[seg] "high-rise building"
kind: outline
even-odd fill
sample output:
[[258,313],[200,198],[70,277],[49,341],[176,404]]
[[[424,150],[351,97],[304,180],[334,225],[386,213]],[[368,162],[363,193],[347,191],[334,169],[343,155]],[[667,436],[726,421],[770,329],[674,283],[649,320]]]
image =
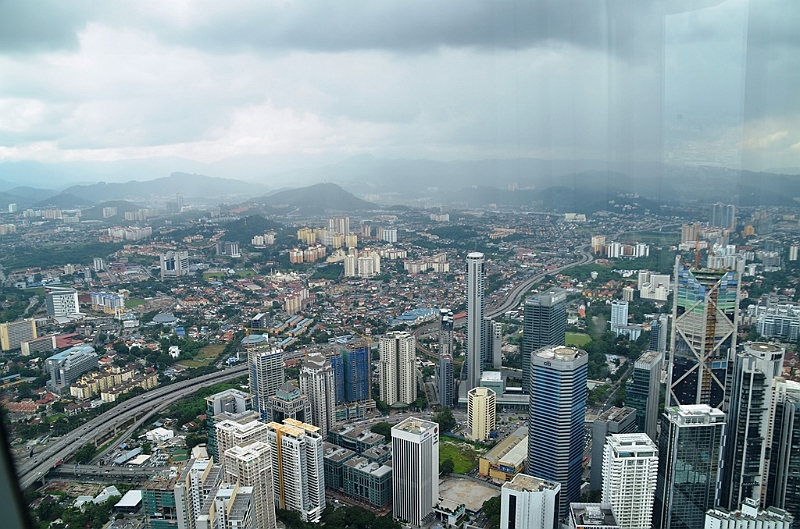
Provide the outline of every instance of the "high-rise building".
[[188,274],[189,268],[189,257],[187,251],[169,251],[160,256],[160,271],[162,279],[184,276]]
[[311,423],[311,411],[309,398],[304,394],[302,394],[300,389],[291,382],[285,382],[277,391],[275,395],[268,398],[266,409],[266,415],[265,420],[269,422],[282,422],[285,418],[295,419],[301,422]]
[[758,499],[746,498],[742,504],[740,510],[730,511],[721,508],[711,509],[706,513],[704,529],[792,529],[794,517],[784,510],[774,507],[770,507],[760,511]]
[[329,219],[329,230],[332,230],[334,233],[339,234],[346,235],[350,233],[350,218],[347,216],[337,216]]
[[662,355],[666,353],[668,333],[668,329],[669,315],[663,314],[651,321],[651,331],[648,350],[660,352]]
[[705,512],[716,505],[719,474],[722,461],[721,453],[725,427],[725,415],[721,410],[712,408],[705,404],[677,406],[666,408],[662,421],[659,443],[659,464],[653,515],[654,527],[665,529],[702,527],[705,519]]
[[380,338],[379,344],[380,360],[379,376],[380,390],[380,399],[388,405],[391,406],[398,402],[409,405],[416,401],[416,346],[414,336],[406,331],[393,331]]
[[484,368],[495,369],[500,369],[502,365],[502,333],[503,325],[488,318],[485,318],[484,323],[485,327],[484,332],[484,337],[485,341],[483,346]]
[[610,323],[612,332],[618,333],[619,329],[628,325],[628,302],[626,301],[615,300],[611,302],[611,319]]
[[636,418],[637,413],[633,408],[627,407],[620,408],[612,407],[599,415],[593,422],[592,439],[592,450],[590,478],[590,489],[597,492],[603,488],[603,467],[601,463],[603,461],[606,439],[613,434],[628,434],[636,432],[637,423]]
[[439,362],[438,381],[439,403],[441,407],[452,407],[454,402],[454,395],[453,348],[453,337],[454,319],[452,311],[448,309],[441,309],[441,320],[439,338]]
[[20,321],[0,323],[0,350],[7,351],[18,349],[21,347],[22,342],[36,339],[38,336],[35,320],[31,319],[25,319]]
[[469,390],[467,402],[467,428],[468,434],[472,440],[481,441],[488,439],[489,435],[496,427],[496,395],[493,390],[483,387],[479,387]]
[[726,392],[726,379],[728,375],[728,364],[736,350],[737,332],[739,317],[738,307],[743,260],[738,258],[733,269],[693,269],[680,262],[680,256],[676,256],[675,268],[676,286],[673,298],[673,313],[666,406],[704,404],[727,411]]
[[424,523],[432,519],[434,515],[434,508],[439,500],[438,488],[439,480],[439,437],[438,424],[414,417],[409,417],[392,427],[393,518],[414,527],[419,527]]
[[149,529],[177,529],[179,514],[175,491],[176,477],[169,478],[161,476],[156,476],[145,482],[142,486],[142,509],[144,520],[144,528]]
[[504,483],[501,490],[501,504],[500,529],[559,529],[558,519],[559,497],[561,487],[560,483],[541,479],[536,477],[520,473],[515,476],[512,480]]
[[548,346],[537,350],[532,354],[529,414],[528,463],[526,470],[529,474],[561,483],[559,514],[560,518],[567,517],[569,504],[579,500],[582,474],[582,462],[584,446],[584,423],[587,387],[588,354],[583,350],[562,346]]
[[323,454],[323,440],[318,427],[290,419],[286,419],[282,424],[272,422],[268,424],[268,441],[272,454],[273,487],[276,508],[299,512],[301,520],[317,524],[326,505]]
[[266,418],[269,398],[277,393],[278,388],[284,383],[285,377],[283,355],[283,351],[277,348],[272,348],[268,346],[264,348],[253,347],[248,350],[249,380],[250,392],[253,396],[253,407],[260,413],[262,418]]
[[607,503],[580,503],[574,502],[569,505],[568,513],[569,529],[621,529],[621,525],[618,522],[613,507]]
[[308,397],[311,411],[310,423],[318,427],[323,438],[327,438],[329,430],[333,427],[335,420],[334,410],[336,401],[336,388],[333,369],[329,361],[322,353],[314,352],[308,354],[299,374],[300,391]]
[[619,525],[625,529],[651,529],[652,515],[658,468],[658,450],[656,445],[645,433],[634,433],[632,434],[612,434],[606,440],[602,463],[603,485],[602,502],[612,504]]
[[336,404],[365,401],[369,399],[371,394],[370,371],[370,347],[364,339],[345,337],[336,340],[336,345],[339,355],[328,358],[333,368],[336,386]]
[[252,487],[224,484],[213,490],[206,502],[202,505],[201,512],[197,519],[197,529],[257,529],[254,512],[255,495]]
[[56,318],[73,316],[80,313],[79,306],[78,294],[75,289],[64,287],[47,287],[45,298],[48,316]]
[[251,395],[232,388],[206,397],[207,446],[208,450],[215,462],[220,463],[219,454],[216,449],[216,431],[215,424],[224,420],[232,420],[239,423],[250,422],[258,418],[259,414],[253,411],[253,399]]
[[245,446],[235,446],[227,450],[222,457],[226,483],[252,487],[254,492],[254,512],[255,526],[259,529],[276,529],[276,520],[274,498],[272,468],[272,453],[269,445],[263,442],[256,441]]
[[266,442],[267,436],[267,431],[266,424],[257,419],[249,422],[243,423],[230,420],[223,420],[215,424],[216,434],[216,444],[218,453],[221,461],[223,453],[234,446],[243,446],[255,442]]
[[768,439],[771,417],[769,412],[773,379],[781,374],[785,349],[777,345],[757,342],[744,344],[734,358],[733,378],[730,389],[730,409],[728,413],[721,496],[719,505],[730,510],[735,510],[747,498],[760,499],[768,468],[764,463],[769,450]]
[[776,378],[773,382],[772,402],[769,415],[775,419],[769,438],[771,447],[767,464],[769,470],[766,490],[764,496],[766,505],[777,507],[785,510],[797,519],[800,519],[800,448],[800,388],[800,382],[792,381]]
[[69,387],[71,383],[76,381],[82,374],[98,366],[98,356],[91,345],[78,345],[54,355],[45,359],[45,367],[50,377],[47,383],[47,389],[55,393],[60,394],[64,389]]
[[734,224],[736,217],[736,209],[735,205],[730,204],[714,203],[709,208],[709,218],[708,225],[712,227],[727,228],[731,228]]
[[656,351],[645,351],[634,363],[633,371],[626,384],[625,405],[636,410],[636,417],[637,431],[646,433],[653,441],[657,441],[657,426],[659,418],[658,413],[661,383],[660,382],[662,363],[662,354]]
[[467,322],[466,337],[467,345],[466,360],[463,366],[466,370],[467,390],[478,387],[484,363],[482,358],[484,339],[485,262],[483,253],[474,252],[467,254]]
[[522,351],[522,388],[524,393],[530,393],[530,376],[531,356],[534,351],[549,345],[564,345],[566,328],[566,291],[562,289],[552,289],[527,299],[524,306],[524,317]]
[[207,459],[191,459],[183,468],[174,486],[174,500],[178,529],[197,529],[197,522],[202,513],[202,507],[210,495],[220,486],[223,476],[222,467]]

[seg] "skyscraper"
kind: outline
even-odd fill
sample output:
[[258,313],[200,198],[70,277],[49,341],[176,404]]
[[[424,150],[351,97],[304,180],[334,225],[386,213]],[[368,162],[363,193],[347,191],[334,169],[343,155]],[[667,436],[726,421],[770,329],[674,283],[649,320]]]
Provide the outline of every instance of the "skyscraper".
[[549,345],[565,345],[566,317],[566,291],[556,288],[527,299],[524,306],[524,318],[522,352],[522,388],[524,393],[530,393],[530,376],[531,356],[536,350]]
[[311,424],[320,428],[320,433],[324,439],[335,422],[334,410],[336,401],[336,392],[333,368],[327,358],[322,353],[314,352],[307,356],[299,375],[300,388],[302,393],[308,396],[311,409]]
[[266,418],[269,397],[275,395],[278,389],[284,382],[285,377],[284,370],[283,351],[277,348],[252,348],[248,350],[249,380],[250,392],[253,396],[253,403],[254,409],[258,410],[262,418]]
[[244,446],[235,446],[225,451],[223,458],[224,478],[227,483],[236,484],[253,488],[254,494],[254,510],[255,526],[259,529],[276,529],[272,468],[272,456],[270,446],[266,443],[258,441]]
[[613,434],[628,434],[636,432],[637,423],[636,418],[637,413],[633,408],[627,407],[620,408],[612,407],[599,415],[593,422],[592,437],[592,448],[590,480],[590,489],[594,491],[602,490],[603,484],[603,467],[602,463],[607,437]]
[[651,333],[648,348],[653,351],[656,351],[663,354],[666,352],[668,332],[669,315],[663,314],[655,318],[651,323]]
[[500,369],[502,362],[502,333],[503,325],[488,318],[484,319],[484,336],[485,342],[483,346],[484,368],[495,369]]
[[602,503],[611,503],[620,527],[627,529],[651,529],[654,495],[656,486],[658,463],[658,450],[654,442],[645,433],[634,433],[632,434],[612,434],[606,440],[602,462],[603,490]]
[[730,204],[714,203],[709,208],[709,218],[708,225],[712,227],[729,228],[733,226],[736,216],[736,209],[735,205]]
[[653,515],[654,527],[666,529],[703,527],[706,511],[715,506],[717,498],[717,488],[721,463],[721,452],[725,426],[725,415],[721,410],[712,408],[705,404],[668,407],[663,417],[659,442],[659,464]]
[[187,251],[169,251],[160,256],[160,261],[161,279],[178,277],[187,275],[189,271],[189,257]]
[[468,434],[472,440],[481,441],[488,439],[490,433],[495,429],[496,413],[496,395],[493,390],[483,387],[478,387],[469,390],[467,404],[467,428]]
[[452,311],[448,309],[441,309],[441,321],[439,337],[439,362],[438,381],[439,403],[441,407],[452,407],[454,400],[453,341],[453,334],[454,320]]
[[230,420],[223,420],[215,425],[217,450],[221,461],[224,453],[229,449],[235,446],[243,446],[257,441],[266,442],[267,436],[267,429],[266,424],[258,420],[254,420],[246,423],[241,423]]
[[634,363],[634,368],[626,384],[625,405],[636,410],[637,431],[646,433],[653,441],[657,441],[657,431],[660,388],[660,381],[662,361],[662,354],[656,351],[645,351]]
[[800,520],[800,383],[777,377],[773,382],[773,389],[771,415],[774,419],[774,425],[770,434],[771,448],[768,464],[769,471],[765,499],[766,505],[784,509]]
[[438,487],[439,481],[439,439],[438,424],[414,417],[409,417],[392,427],[392,469],[393,491],[393,518],[417,528],[434,517],[433,509],[439,501]]
[[739,319],[738,307],[743,260],[737,258],[734,269],[693,269],[680,262],[680,256],[676,256],[675,268],[676,286],[673,299],[673,316],[666,406],[704,404],[727,411],[728,406],[725,401],[728,364],[736,350],[737,331]]
[[628,325],[628,301],[613,300],[611,304],[611,319],[610,323],[612,332],[618,333],[620,328]]
[[503,484],[501,491],[501,504],[500,529],[559,529],[558,519],[559,497],[561,487],[560,483],[541,479],[521,473],[515,476],[512,480]]
[[302,520],[314,523],[318,523],[325,506],[325,489],[323,455],[323,440],[318,427],[290,419],[286,419],[283,424],[272,422],[267,425],[268,429],[267,436],[272,455],[273,488],[275,496],[275,507],[299,512]]
[[584,350],[562,346],[547,346],[534,352],[531,357],[531,388],[529,411],[528,464],[526,468],[529,474],[561,483],[559,517],[567,517],[569,503],[579,501],[582,467],[585,406],[587,393],[587,377],[588,355]]
[[253,411],[253,396],[234,389],[230,389],[215,394],[206,398],[207,445],[209,453],[215,462],[220,463],[220,456],[216,448],[216,423],[226,420],[232,420],[240,423],[255,420],[259,417],[258,413]]
[[299,388],[290,382],[285,382],[277,391],[275,395],[268,398],[265,420],[269,422],[281,422],[287,418],[295,419],[301,422],[311,422],[311,413],[310,402],[307,396],[301,392]]
[[365,340],[358,338],[339,338],[336,343],[336,347],[339,354],[329,358],[334,371],[334,375],[336,386],[336,404],[342,404],[348,402],[358,402],[367,400],[370,396],[370,349]]
[[409,405],[416,401],[416,345],[414,336],[406,331],[393,331],[380,338],[379,345],[380,358],[379,368],[380,399],[388,405],[391,406],[398,402]]
[[479,387],[484,362],[483,357],[484,341],[485,265],[484,254],[479,252],[472,252],[467,255],[467,327],[466,331],[467,349],[466,360],[463,367],[467,369],[466,378],[467,383],[466,390]]
[[[220,486],[223,476],[222,467],[207,459],[191,459],[184,467],[174,485],[173,499],[176,524],[178,529],[197,529],[197,518],[202,515],[202,507],[210,494]],[[155,529],[159,526],[163,527],[158,519],[158,515],[154,514],[150,525]],[[161,497],[165,504],[169,502],[169,497]]]
[[769,448],[767,439],[771,420],[769,410],[771,402],[772,380],[781,373],[785,349],[776,345],[765,343],[745,343],[734,359],[733,378],[730,390],[730,409],[727,420],[727,429],[720,505],[730,510],[736,510],[746,498],[761,498],[766,473],[765,460]]

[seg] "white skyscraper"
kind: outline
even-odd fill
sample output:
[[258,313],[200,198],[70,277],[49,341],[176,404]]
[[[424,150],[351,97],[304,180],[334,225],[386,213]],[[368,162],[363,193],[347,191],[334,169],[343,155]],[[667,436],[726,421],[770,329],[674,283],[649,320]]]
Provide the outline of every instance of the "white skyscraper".
[[611,331],[616,333],[619,328],[626,326],[628,323],[628,301],[614,300],[611,304]]
[[323,440],[318,427],[291,419],[285,419],[282,425],[271,421],[268,425],[268,442],[272,452],[273,486],[276,508],[299,512],[303,521],[318,523],[325,506],[325,485],[323,459]]
[[254,510],[256,526],[259,529],[276,529],[276,521],[274,501],[272,466],[272,456],[270,446],[263,442],[257,441],[244,446],[234,446],[223,453],[224,480],[229,483],[252,487],[254,492]]
[[387,332],[386,336],[380,338],[379,346],[380,356],[379,367],[380,399],[390,406],[398,402],[411,405],[416,399],[416,386],[415,339],[413,335],[404,331]]
[[467,412],[467,426],[468,434],[472,440],[481,441],[488,439],[490,432],[495,429],[496,413],[496,395],[494,391],[490,389],[482,387],[476,387],[468,391]]
[[415,527],[419,527],[434,516],[434,506],[438,504],[439,464],[439,437],[438,424],[411,416],[391,428],[392,442],[393,518]]
[[467,255],[467,354],[465,366],[467,370],[467,390],[479,387],[484,362],[482,356],[484,340],[484,294],[485,268],[484,253],[473,252]]
[[615,512],[617,521],[622,529],[651,529],[652,515],[658,468],[658,450],[654,442],[645,433],[634,433],[632,434],[612,434],[607,437],[603,456],[603,491],[602,502],[611,504]]
[[328,359],[322,353],[309,353],[300,372],[299,379],[301,392],[308,396],[311,408],[311,423],[320,429],[320,435],[325,438],[335,422],[334,410],[335,406],[335,384],[334,371]]
[[255,348],[248,350],[249,380],[250,392],[253,396],[253,406],[261,415],[262,419],[267,417],[267,407],[270,397],[276,394],[277,390],[283,385],[285,376],[284,371],[283,350],[276,348],[265,347],[267,348]]
[[501,492],[501,506],[500,529],[552,529],[557,526],[559,503],[560,483],[541,479],[525,474],[517,474],[511,481],[503,484]]
[[215,424],[216,440],[217,453],[221,455],[234,446],[243,446],[255,442],[265,442],[267,438],[267,426],[262,422],[255,420],[242,424],[232,420],[224,420]]

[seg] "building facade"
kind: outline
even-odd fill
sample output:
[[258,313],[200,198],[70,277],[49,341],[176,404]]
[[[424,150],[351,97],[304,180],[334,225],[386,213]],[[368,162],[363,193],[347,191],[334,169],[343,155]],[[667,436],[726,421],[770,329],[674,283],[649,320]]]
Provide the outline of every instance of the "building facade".
[[160,269],[161,279],[180,277],[188,274],[189,270],[189,258],[188,251],[170,251],[160,255]]
[[272,456],[270,446],[266,443],[257,441],[244,446],[235,446],[225,451],[223,458],[224,478],[227,483],[253,488],[253,505],[255,526],[259,529],[277,529],[275,512],[272,467]]
[[663,357],[661,353],[651,350],[643,353],[634,363],[634,368],[626,384],[625,405],[636,410],[636,417],[637,431],[646,433],[653,441],[657,441],[657,431],[660,388]]
[[561,485],[557,482],[545,480],[525,474],[517,474],[512,480],[503,484],[501,491],[501,502],[500,529],[559,529],[558,513]]
[[34,340],[38,337],[35,320],[31,319],[25,319],[20,321],[0,323],[0,350],[5,351],[20,349],[22,342]]
[[80,313],[79,306],[78,294],[75,289],[64,287],[47,287],[45,299],[48,316],[56,318],[67,317]]
[[654,441],[644,433],[635,433],[631,434],[612,434],[606,440],[602,463],[603,485],[602,502],[611,504],[621,527],[627,529],[650,529],[652,525],[652,516],[658,468],[658,450]]
[[800,519],[800,448],[800,388],[800,383],[779,378],[774,380],[770,415],[774,420],[773,428],[769,436],[771,448],[767,466],[769,470],[765,495],[765,504],[786,510],[796,519]]
[[50,377],[47,383],[48,390],[59,394],[72,383],[76,381],[82,374],[98,366],[98,356],[92,346],[88,345],[78,345],[49,357],[45,361],[45,366]]
[[365,401],[371,399],[370,366],[371,362],[369,346],[365,340],[358,338],[347,337],[336,340],[337,355],[328,358],[333,368],[336,387],[336,405],[340,404]]
[[485,441],[496,426],[496,393],[490,389],[481,387],[471,389],[468,393],[467,410],[467,428],[468,434],[473,441]]
[[433,518],[434,508],[439,500],[438,488],[439,480],[439,437],[438,424],[411,416],[392,427],[392,463],[393,519],[414,527],[419,527]]
[[310,402],[307,396],[301,393],[301,390],[291,382],[285,382],[277,391],[275,395],[268,398],[265,421],[270,422],[281,422],[287,418],[293,419],[303,422],[311,423],[312,416],[311,413]]
[[529,436],[527,472],[544,479],[560,482],[561,486],[559,513],[561,518],[567,517],[569,504],[579,500],[581,487],[585,406],[586,405],[588,356],[584,350],[562,346],[548,346],[533,352],[531,360],[531,388],[528,420]]
[[260,413],[262,418],[267,418],[269,397],[274,396],[283,384],[285,378],[283,353],[282,349],[268,347],[253,347],[248,350],[248,371],[250,392],[253,396],[253,407]]
[[483,355],[485,339],[484,335],[485,271],[485,263],[484,254],[479,252],[472,252],[467,255],[467,320],[466,339],[467,345],[466,360],[462,368],[466,370],[467,390],[478,387],[483,369],[484,362]]
[[312,352],[307,356],[299,374],[300,391],[308,397],[311,410],[310,423],[318,427],[323,438],[327,438],[328,433],[335,423],[335,416],[334,411],[336,400],[336,387],[333,368],[327,358],[322,353]]
[[592,466],[590,474],[590,488],[595,491],[603,489],[603,466],[595,463],[603,460],[607,437],[613,434],[629,434],[637,431],[636,410],[629,407],[618,408],[612,407],[599,415],[593,422],[592,435]]
[[379,365],[380,400],[391,406],[399,402],[410,406],[416,399],[417,382],[416,377],[416,345],[414,335],[405,331],[392,331],[381,337],[379,343],[380,360]]
[[552,289],[544,293],[539,294],[527,299],[524,306],[524,315],[522,353],[522,384],[523,392],[527,394],[530,390],[531,354],[540,348],[551,345],[565,345],[566,319],[566,292],[562,289]]

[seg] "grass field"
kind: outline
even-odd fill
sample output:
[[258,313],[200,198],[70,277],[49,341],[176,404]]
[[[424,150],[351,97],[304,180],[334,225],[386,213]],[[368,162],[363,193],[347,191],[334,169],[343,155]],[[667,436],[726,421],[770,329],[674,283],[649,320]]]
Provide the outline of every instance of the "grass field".
[[459,474],[464,474],[477,467],[478,459],[478,453],[472,447],[465,443],[457,443],[445,442],[440,439],[439,450],[439,459],[440,463],[446,459],[451,459],[454,464],[454,473]]
[[251,269],[247,269],[243,270],[237,270],[234,274],[238,277],[251,277],[257,275],[256,272]]
[[139,306],[144,304],[146,300],[142,299],[136,298],[126,299],[125,304],[126,308],[131,308]]
[[215,279],[222,279],[226,277],[226,273],[224,272],[204,272],[203,274],[203,278],[204,280]]
[[189,368],[196,368],[210,365],[224,349],[226,347],[220,344],[215,344],[211,345],[208,345],[202,348],[194,359],[181,360],[179,364]]
[[588,334],[580,333],[567,332],[565,336],[565,344],[568,346],[572,346],[581,347],[591,341],[591,338]]

